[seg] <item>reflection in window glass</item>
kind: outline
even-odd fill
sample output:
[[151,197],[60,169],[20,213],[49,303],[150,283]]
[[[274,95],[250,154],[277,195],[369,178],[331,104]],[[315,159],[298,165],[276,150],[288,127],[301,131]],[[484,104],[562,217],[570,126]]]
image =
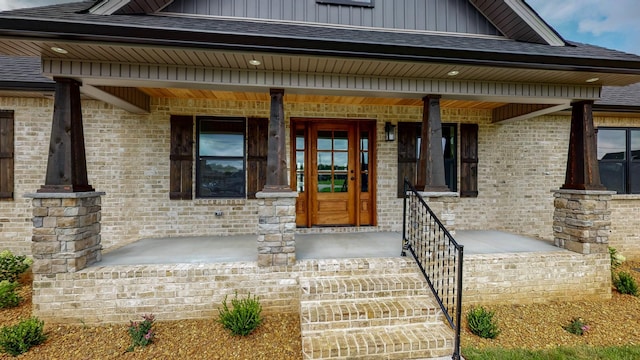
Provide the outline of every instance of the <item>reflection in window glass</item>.
[[345,173],[336,173],[334,177],[334,192],[347,192],[348,190],[348,182],[347,177],[349,176]]
[[320,131],[318,132],[317,145],[317,150],[332,150],[332,132],[330,131]]
[[344,151],[348,150],[348,133],[343,131],[338,131],[334,132],[334,144],[333,149],[335,150],[339,150]]
[[222,198],[245,197],[245,143],[244,138],[246,125],[244,119],[236,118],[204,118],[198,118],[197,128],[198,150],[198,159],[196,171],[196,192],[198,197],[213,197]]
[[336,171],[346,171],[348,167],[348,153],[344,152],[335,152],[333,153],[334,159],[334,165],[333,169]]
[[626,139],[626,131],[618,129],[613,130],[611,129],[600,129],[597,134],[597,154],[598,160],[621,160],[625,159]]
[[199,179],[198,183],[199,189],[199,194],[204,197],[243,197],[245,192],[244,185],[244,160],[205,159],[201,159],[200,164]]
[[640,129],[635,128],[599,128],[597,132],[597,148],[599,172],[601,183],[609,190],[615,191],[620,194],[631,193],[640,193]]
[[364,131],[360,133],[360,187],[361,185],[360,191],[364,193],[368,192],[369,186],[369,158],[368,147],[369,143],[368,138],[368,132]]

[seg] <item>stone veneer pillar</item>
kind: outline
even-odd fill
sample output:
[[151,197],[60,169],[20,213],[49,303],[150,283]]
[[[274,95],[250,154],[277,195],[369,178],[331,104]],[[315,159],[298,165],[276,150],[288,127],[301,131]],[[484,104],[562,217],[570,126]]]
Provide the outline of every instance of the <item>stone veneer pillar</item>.
[[77,192],[75,193],[45,193],[27,194],[26,197],[32,198],[33,212],[32,254],[34,259],[33,274],[50,274],[75,272],[83,269],[91,264],[101,260],[101,237],[100,233],[101,201],[102,192]]
[[259,212],[258,235],[257,247],[258,249],[258,265],[262,267],[285,265],[292,265],[296,262],[295,245],[296,215],[296,204],[297,192],[273,192],[263,191],[256,194],[258,201]]
[[419,192],[427,204],[452,236],[455,236],[455,206],[458,201],[458,193],[454,192]]
[[615,192],[599,190],[580,190],[560,189],[555,192],[553,225],[555,245],[578,253],[584,254],[607,253],[611,222],[611,210],[609,204]]

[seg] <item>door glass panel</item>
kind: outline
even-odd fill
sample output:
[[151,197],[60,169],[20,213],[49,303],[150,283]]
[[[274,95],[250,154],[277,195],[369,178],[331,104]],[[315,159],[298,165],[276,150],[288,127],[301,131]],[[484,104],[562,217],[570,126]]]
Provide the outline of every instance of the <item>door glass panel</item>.
[[360,146],[361,144],[360,153],[360,181],[361,187],[360,191],[364,193],[368,192],[369,186],[369,164],[368,141],[368,132],[360,132]]
[[332,177],[330,173],[321,173],[319,174],[318,175],[318,192],[331,192],[332,182]]
[[345,151],[348,150],[348,132],[344,131],[338,131],[334,132],[334,150],[341,150]]
[[297,151],[296,154],[296,183],[297,191],[300,192],[304,192],[304,151]]
[[332,150],[332,132],[330,131],[318,131],[317,146],[317,150]]
[[348,167],[348,154],[345,152],[335,152],[334,154],[333,152],[334,160],[334,170],[337,171],[346,171]]
[[330,152],[318,152],[317,155],[318,170],[321,171],[328,170],[330,171],[332,167],[332,153]]
[[345,173],[335,173],[334,186],[334,192],[347,192],[348,190],[348,178],[347,180],[348,175]]

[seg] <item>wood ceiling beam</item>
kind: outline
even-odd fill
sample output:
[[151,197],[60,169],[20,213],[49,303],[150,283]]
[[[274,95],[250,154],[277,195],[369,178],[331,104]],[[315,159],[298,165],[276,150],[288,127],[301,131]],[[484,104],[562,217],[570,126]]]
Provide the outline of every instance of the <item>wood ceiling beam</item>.
[[492,110],[492,123],[499,123],[511,121],[523,120],[560,111],[567,109],[571,106],[569,102],[559,104],[522,104],[514,103],[503,105]]

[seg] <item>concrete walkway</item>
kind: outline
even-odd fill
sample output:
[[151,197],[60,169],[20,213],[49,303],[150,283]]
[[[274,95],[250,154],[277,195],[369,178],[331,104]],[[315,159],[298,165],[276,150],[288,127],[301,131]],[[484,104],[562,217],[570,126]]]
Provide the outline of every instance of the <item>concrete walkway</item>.
[[[111,251],[105,251],[101,262],[93,266],[151,264],[194,263],[256,261],[257,255],[257,235],[240,235],[238,236],[221,236],[154,238],[142,239],[133,243]],[[402,235],[398,232],[356,232],[350,233],[315,234],[296,234],[296,259],[366,258],[377,257],[393,257],[400,256],[402,245]],[[498,231],[457,231],[455,238],[457,242],[465,247],[464,251],[465,255],[476,254],[526,252],[555,251],[561,250],[549,242]]]

